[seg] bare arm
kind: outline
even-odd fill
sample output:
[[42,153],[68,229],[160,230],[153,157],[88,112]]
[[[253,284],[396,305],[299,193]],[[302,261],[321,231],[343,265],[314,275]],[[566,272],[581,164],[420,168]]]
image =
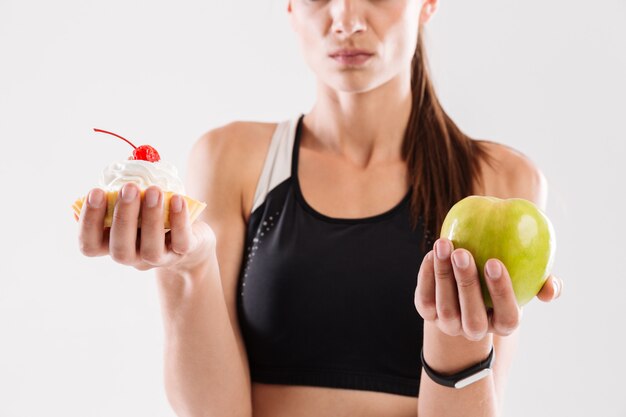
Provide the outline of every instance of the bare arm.
[[[424,356],[428,364],[440,373],[453,374],[486,358],[493,343],[496,356],[493,374],[462,389],[454,389],[441,386],[433,382],[423,371],[421,380],[418,413],[419,417],[476,416],[498,416],[501,408],[507,374],[517,343],[520,311],[516,304],[506,269],[499,261],[490,260],[491,265],[500,264],[502,273],[498,279],[488,279],[487,283],[494,302],[494,312],[492,318],[488,319],[482,300],[476,267],[470,253],[461,249],[454,249],[449,241],[441,239],[436,242],[436,248],[426,256],[421,268],[416,291],[416,307],[425,320],[424,335]],[[493,168],[484,168],[484,186],[479,193],[503,198],[522,197],[534,202],[541,207],[545,206],[546,187],[542,174],[523,157],[505,149],[499,149],[496,159],[501,162]],[[539,295],[540,299],[547,301],[558,295],[552,283],[555,278],[550,278]],[[468,266],[460,267],[452,261],[453,256],[466,252],[469,257]],[[446,245],[450,245],[448,251],[444,250]]]
[[163,209],[165,194],[157,186],[150,186],[141,194],[137,185],[131,182],[123,186],[116,201],[110,230],[103,226],[107,209],[106,193],[100,189],[91,190],[82,208],[79,219],[79,248],[88,257],[109,255],[113,261],[142,270],[155,269],[162,308],[165,338],[165,381],[167,396],[176,413],[182,417],[218,416],[248,417],[252,415],[249,368],[236,313],[237,286],[245,239],[246,218],[251,208],[251,200],[275,124],[244,123],[231,124],[210,132],[198,140],[191,153],[187,189],[189,196],[206,202],[207,206],[199,220],[190,225],[185,199],[175,194],[169,202],[170,231],[166,234],[163,228]]
[[162,305],[166,344],[165,353],[165,384],[170,403],[180,416],[220,416],[251,417],[251,402],[248,364],[236,316],[236,287],[244,242],[245,227],[241,206],[241,178],[236,174],[237,165],[232,159],[235,153],[227,141],[228,127],[207,134],[198,141],[191,153],[187,186],[189,194],[207,202],[207,208],[200,219],[209,224],[215,235],[214,244],[207,248],[205,260],[190,270],[160,268],[157,273]]
[[169,273],[164,271],[157,272],[161,298],[165,335],[165,386],[170,403],[179,416],[250,416],[250,398],[245,368],[239,356],[235,334],[229,319],[215,255],[211,254],[211,260],[204,266],[184,274]]
[[[86,256],[109,256],[116,262],[143,270],[159,267],[158,277],[162,297],[166,340],[166,386],[169,398],[176,412],[182,416],[250,416],[249,397],[245,383],[245,368],[236,352],[237,346],[226,308],[215,253],[215,238],[207,223],[197,222],[190,226],[183,197],[172,196],[170,206],[170,218],[171,230],[165,240],[162,204],[164,196],[157,186],[148,187],[142,200],[137,185],[130,183],[124,185],[115,206],[111,229],[104,229],[104,220],[107,207],[104,191],[99,189],[91,190],[80,216],[79,246]],[[141,221],[141,237],[137,232]]]

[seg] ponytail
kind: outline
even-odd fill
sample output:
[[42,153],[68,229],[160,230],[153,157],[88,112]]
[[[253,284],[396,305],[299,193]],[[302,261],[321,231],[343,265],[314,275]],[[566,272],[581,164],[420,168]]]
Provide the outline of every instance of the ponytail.
[[428,65],[424,49],[422,28],[420,31],[412,64],[412,107],[403,143],[402,154],[407,164],[412,191],[411,200],[411,219],[414,229],[422,219],[428,247],[437,238],[447,211],[459,200],[473,193],[473,184],[480,181],[480,161],[488,157],[483,143],[471,139],[460,130],[443,109],[435,93],[428,71]]

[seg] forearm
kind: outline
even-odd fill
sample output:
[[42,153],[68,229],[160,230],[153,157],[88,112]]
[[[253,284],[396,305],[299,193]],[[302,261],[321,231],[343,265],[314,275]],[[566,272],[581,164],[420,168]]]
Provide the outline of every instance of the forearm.
[[[434,382],[422,370],[418,407],[418,417],[450,417],[454,416],[473,417],[494,417],[498,415],[498,401],[494,378],[490,375],[462,389],[456,389],[442,386]],[[424,357],[429,366],[440,373],[453,374],[462,370],[486,358],[489,354],[492,344],[492,335],[488,334],[483,340],[476,342],[470,341],[461,336],[457,337],[448,336],[443,333],[432,323],[424,322]]]
[[215,256],[209,262],[183,274],[159,269],[157,274],[163,316],[165,339],[165,386],[169,401],[179,416],[238,416],[246,417],[251,415],[249,380],[241,359],[228,313]]

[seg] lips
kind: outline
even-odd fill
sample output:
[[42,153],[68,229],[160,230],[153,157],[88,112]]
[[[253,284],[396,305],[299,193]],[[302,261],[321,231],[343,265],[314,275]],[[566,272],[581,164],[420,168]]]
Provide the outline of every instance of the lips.
[[334,52],[329,55],[333,59],[343,65],[352,66],[359,66],[365,64],[374,54],[370,52],[365,50],[355,49],[343,49]]
[[367,56],[371,56],[374,54],[366,50],[356,49],[343,49],[334,52],[330,54],[330,57],[334,58],[341,57],[346,57]]

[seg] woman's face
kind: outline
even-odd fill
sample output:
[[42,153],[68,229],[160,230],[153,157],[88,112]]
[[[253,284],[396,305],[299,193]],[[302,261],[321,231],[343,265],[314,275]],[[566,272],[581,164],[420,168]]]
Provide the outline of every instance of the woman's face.
[[419,26],[428,20],[434,11],[437,0],[289,0],[289,10],[291,23],[298,36],[306,61],[321,82],[338,91],[351,92],[364,92],[380,86],[398,75],[410,76],[410,65],[416,46]]

